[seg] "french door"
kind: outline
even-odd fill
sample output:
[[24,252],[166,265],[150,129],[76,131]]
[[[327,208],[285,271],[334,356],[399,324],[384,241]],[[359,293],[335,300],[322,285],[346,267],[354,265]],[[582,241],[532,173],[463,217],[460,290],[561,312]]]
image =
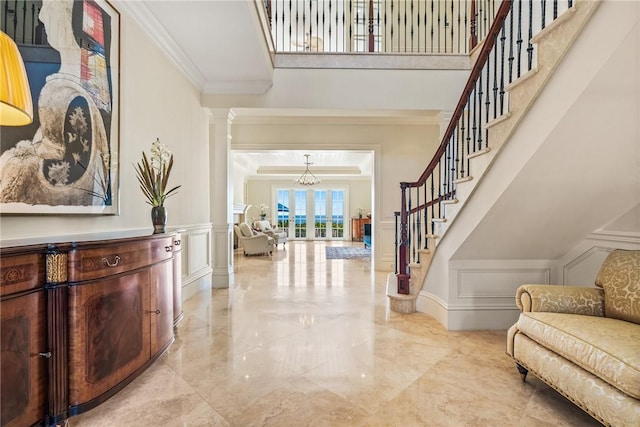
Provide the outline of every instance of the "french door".
[[345,202],[345,189],[275,189],[277,208],[278,227],[284,230],[290,239],[317,239],[340,240],[345,238],[344,229],[346,207]]

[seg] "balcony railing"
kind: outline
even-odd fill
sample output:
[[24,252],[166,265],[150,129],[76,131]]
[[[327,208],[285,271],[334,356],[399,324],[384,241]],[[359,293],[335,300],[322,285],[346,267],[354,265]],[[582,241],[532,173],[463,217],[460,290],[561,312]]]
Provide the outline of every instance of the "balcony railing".
[[276,52],[385,53],[450,53],[457,54],[468,53],[483,36],[488,32],[500,0],[264,0]]
[[38,18],[42,2],[23,0],[2,0],[0,3],[0,29],[9,35],[17,44],[38,45],[46,45],[46,34],[44,30],[44,25],[40,22]]

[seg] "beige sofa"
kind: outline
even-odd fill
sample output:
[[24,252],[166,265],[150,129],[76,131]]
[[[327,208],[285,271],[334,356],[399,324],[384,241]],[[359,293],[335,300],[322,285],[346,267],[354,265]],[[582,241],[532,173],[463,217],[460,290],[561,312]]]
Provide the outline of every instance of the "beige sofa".
[[279,228],[272,228],[271,224],[266,220],[254,221],[254,228],[259,231],[263,232],[274,239],[276,250],[278,244],[283,244],[283,249],[287,241],[287,233]]
[[524,382],[528,371],[541,379],[605,425],[618,426],[640,426],[640,251],[615,250],[610,253],[604,262],[597,277],[595,288],[546,285],[523,285],[517,291],[516,302],[522,312],[516,324],[509,329],[507,340],[507,352],[515,361]]
[[247,223],[242,223],[238,225],[234,225],[234,231],[243,250],[245,256],[259,254],[271,255],[275,244],[274,239],[265,234],[254,232]]

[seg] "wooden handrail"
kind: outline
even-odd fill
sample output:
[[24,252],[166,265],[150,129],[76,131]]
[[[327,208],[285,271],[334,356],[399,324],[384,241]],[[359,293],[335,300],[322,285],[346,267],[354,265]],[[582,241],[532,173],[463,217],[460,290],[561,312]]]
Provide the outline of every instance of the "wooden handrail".
[[413,182],[403,182],[400,184],[409,187],[418,187],[424,184],[428,178],[435,169],[440,161],[441,157],[444,153],[467,103],[468,98],[474,89],[476,82],[495,43],[498,35],[502,28],[503,22],[511,8],[511,0],[503,0],[497,12],[493,23],[485,39],[482,47],[458,102],[442,140],[432,159],[425,170],[417,181]]

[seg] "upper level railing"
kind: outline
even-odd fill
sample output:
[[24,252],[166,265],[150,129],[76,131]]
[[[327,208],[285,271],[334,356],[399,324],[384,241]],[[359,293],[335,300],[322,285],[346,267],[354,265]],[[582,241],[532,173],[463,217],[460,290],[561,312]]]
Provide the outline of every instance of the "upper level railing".
[[488,32],[500,0],[264,0],[275,46],[276,52],[311,52],[354,53],[376,52],[391,53],[468,53]]
[[44,25],[40,22],[38,17],[40,12],[41,2],[22,0],[2,0],[0,3],[0,29],[9,35],[17,44],[38,45],[46,45],[46,34],[44,30]]
[[505,87],[536,66],[535,45],[531,42],[532,38],[563,12],[573,6],[573,0],[504,0],[496,12],[495,19],[489,30],[442,140],[433,158],[416,182],[401,182],[401,209],[397,214],[399,219],[396,231],[396,241],[398,293],[409,294],[409,263],[420,261],[420,249],[428,249],[428,237],[435,234],[435,223],[444,219],[444,206],[456,200],[457,183],[469,177],[469,158],[489,147],[490,131],[486,125],[509,111]]

